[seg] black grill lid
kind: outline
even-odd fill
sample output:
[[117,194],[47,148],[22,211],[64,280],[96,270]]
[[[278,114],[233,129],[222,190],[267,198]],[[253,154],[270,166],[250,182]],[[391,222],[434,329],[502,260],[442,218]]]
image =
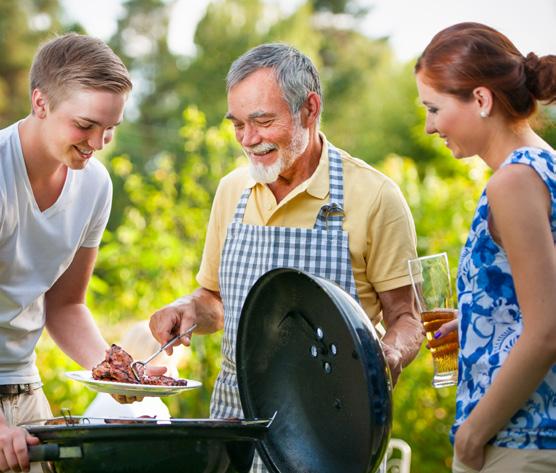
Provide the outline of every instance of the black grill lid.
[[391,426],[391,380],[377,335],[363,310],[346,292],[330,281],[293,269],[279,268],[264,274],[251,289],[243,306],[237,336],[237,369],[241,401],[245,418],[270,418],[277,412],[273,424],[257,448],[268,469],[275,473],[366,473],[375,471],[386,449]]

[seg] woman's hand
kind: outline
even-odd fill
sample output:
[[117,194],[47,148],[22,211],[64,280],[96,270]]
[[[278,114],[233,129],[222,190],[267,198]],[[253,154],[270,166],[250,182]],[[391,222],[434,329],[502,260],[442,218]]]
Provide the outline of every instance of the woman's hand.
[[434,337],[436,339],[440,339],[451,333],[458,330],[458,321],[456,317],[455,319],[445,323],[435,332]]
[[[444,342],[443,343],[443,339],[447,336],[458,330],[458,326],[457,313],[455,319],[445,323],[434,333],[434,341],[426,343],[426,348],[430,350],[432,346],[433,347],[437,347],[442,345],[445,343],[452,342],[449,339]],[[440,342],[436,342],[437,339]],[[457,340],[457,333],[456,338]]]
[[485,456],[485,449],[486,443],[481,442],[478,435],[472,432],[470,424],[466,420],[458,429],[455,436],[454,447],[455,454],[460,462],[476,470],[480,470],[484,466]]

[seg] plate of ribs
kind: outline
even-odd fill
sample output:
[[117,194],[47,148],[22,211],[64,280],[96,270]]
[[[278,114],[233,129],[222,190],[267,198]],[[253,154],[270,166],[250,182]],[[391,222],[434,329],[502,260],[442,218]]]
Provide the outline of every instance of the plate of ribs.
[[136,378],[131,369],[132,357],[122,348],[114,343],[106,352],[105,359],[91,370],[66,372],[66,376],[70,379],[84,383],[87,387],[95,391],[129,396],[152,397],[159,397],[175,395],[186,390],[197,388],[202,385],[199,381],[183,379],[177,379],[163,375],[148,375],[142,366],[137,366],[140,382]]

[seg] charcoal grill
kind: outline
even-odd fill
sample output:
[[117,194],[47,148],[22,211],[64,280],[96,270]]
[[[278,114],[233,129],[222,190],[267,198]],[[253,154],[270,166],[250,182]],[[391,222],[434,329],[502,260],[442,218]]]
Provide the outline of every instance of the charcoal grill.
[[245,419],[174,419],[169,424],[155,423],[29,426],[29,431],[40,438],[43,445],[31,448],[33,458],[44,461],[43,470],[61,473],[81,472],[146,473],[165,471],[181,471],[191,473],[248,473],[256,448],[271,473],[371,473],[376,471],[386,450],[390,433],[392,412],[390,375],[375,331],[361,307],[342,289],[330,281],[294,269],[278,268],[265,274],[254,284],[244,303],[238,329],[237,352],[238,383]]

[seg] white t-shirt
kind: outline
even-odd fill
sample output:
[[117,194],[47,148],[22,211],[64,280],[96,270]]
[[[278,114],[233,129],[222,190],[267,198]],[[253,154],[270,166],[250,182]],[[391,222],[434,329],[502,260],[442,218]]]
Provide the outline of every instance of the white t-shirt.
[[69,266],[80,247],[98,247],[109,216],[112,198],[112,185],[108,172],[100,162],[93,157],[83,170],[68,170],[65,184],[57,201],[42,213],[35,200],[26,170],[18,130],[18,122],[0,131],[0,384],[30,383],[41,381],[36,367],[34,349],[45,324],[44,295]]
[[88,407],[83,415],[86,417],[93,417],[97,419],[90,419],[90,423],[103,423],[103,418],[134,418],[144,416],[153,417],[160,420],[166,420],[170,419],[170,414],[167,407],[159,397],[146,397],[141,401],[134,402],[130,404],[120,404],[108,394],[104,393],[99,393]]

